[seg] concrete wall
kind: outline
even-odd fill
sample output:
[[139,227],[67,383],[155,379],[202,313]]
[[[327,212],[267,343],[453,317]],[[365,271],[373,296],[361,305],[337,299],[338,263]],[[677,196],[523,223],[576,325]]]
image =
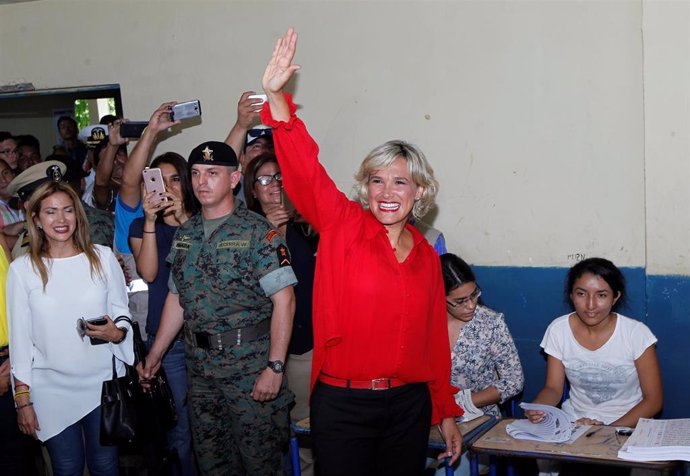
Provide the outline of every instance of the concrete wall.
[[0,7],[0,84],[31,81],[37,88],[120,83],[126,117],[142,121],[164,100],[201,99],[204,115],[201,125],[184,129],[158,146],[158,151],[176,150],[184,154],[202,140],[224,138],[234,120],[236,101],[242,91],[259,88],[261,74],[276,37],[291,25],[301,33],[297,62],[304,66],[293,86],[301,114],[321,147],[323,162],[341,188],[349,191],[356,166],[371,148],[390,138],[404,138],[420,145],[434,166],[442,184],[434,224],[445,232],[449,248],[477,265],[487,303],[505,312],[528,371],[527,399],[533,397],[543,380],[543,362],[537,348],[546,325],[564,310],[560,289],[566,269],[583,257],[606,256],[624,268],[630,282],[631,307],[625,313],[647,322],[658,337],[667,396],[665,416],[687,415],[688,374],[680,366],[690,330],[687,298],[690,287],[690,168],[688,164],[690,72],[690,2],[635,1],[277,2],[161,2],[83,1],[39,1]]

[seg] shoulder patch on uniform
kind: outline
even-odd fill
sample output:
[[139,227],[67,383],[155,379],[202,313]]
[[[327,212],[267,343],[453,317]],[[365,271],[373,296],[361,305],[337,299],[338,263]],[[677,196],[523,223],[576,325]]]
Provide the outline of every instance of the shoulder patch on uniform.
[[243,248],[248,248],[250,245],[250,240],[226,240],[219,242],[216,248],[218,249]]
[[267,234],[265,238],[269,243],[276,237],[280,235],[279,234],[276,230],[272,229],[267,233]]
[[279,265],[281,267],[289,266],[291,265],[289,252],[287,246],[280,244],[277,248],[277,253]]
[[190,243],[177,240],[174,240],[173,243],[172,248],[175,249],[180,249],[189,250],[191,246],[191,244]]

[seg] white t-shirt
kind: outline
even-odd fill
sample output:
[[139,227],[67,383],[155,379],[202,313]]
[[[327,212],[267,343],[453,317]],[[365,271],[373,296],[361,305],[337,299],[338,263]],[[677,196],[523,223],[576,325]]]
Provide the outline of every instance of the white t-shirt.
[[614,331],[608,341],[597,350],[588,350],[576,341],[569,324],[569,315],[560,316],[550,324],[540,345],[546,353],[560,360],[564,364],[566,376],[570,384],[570,398],[562,403],[562,409],[568,413],[573,421],[582,418],[596,419],[608,424],[618,419],[643,399],[635,362],[657,339],[645,324],[618,314]]
[[[123,273],[112,251],[105,246],[95,245],[104,274],[104,279],[97,276],[92,279],[88,260],[84,252],[73,257],[43,260],[48,264],[49,278],[44,292],[40,276],[32,266],[29,256],[25,255],[11,263],[7,281],[7,303],[10,338],[12,375],[31,387],[31,395],[40,428],[37,433],[40,440],[45,441],[79,420],[100,405],[102,381],[112,379],[112,356],[116,357],[118,374],[125,372],[121,360],[131,364],[134,358],[132,332],[128,332],[125,341],[120,344],[91,345],[89,338],[80,339],[77,330],[77,320],[82,317],[90,320],[106,314],[113,319],[121,315],[130,316]],[[129,327],[125,322],[119,322],[118,327]]]

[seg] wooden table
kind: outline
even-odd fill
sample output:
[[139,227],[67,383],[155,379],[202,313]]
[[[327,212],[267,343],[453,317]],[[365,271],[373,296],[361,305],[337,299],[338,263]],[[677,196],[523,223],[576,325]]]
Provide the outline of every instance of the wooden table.
[[[506,426],[514,419],[504,419],[499,421],[490,429],[469,444],[471,469],[471,475],[476,476],[478,472],[477,456],[483,454],[490,456],[492,461],[491,468],[491,476],[496,474],[495,461],[496,457],[513,458],[524,458],[558,460],[579,463],[596,464],[653,470],[666,474],[680,470],[680,462],[641,462],[624,460],[617,457],[618,451],[628,437],[616,435],[615,427],[609,426],[594,427],[571,443],[548,443],[536,441],[514,439],[506,433]],[[594,429],[596,432],[587,437]]]

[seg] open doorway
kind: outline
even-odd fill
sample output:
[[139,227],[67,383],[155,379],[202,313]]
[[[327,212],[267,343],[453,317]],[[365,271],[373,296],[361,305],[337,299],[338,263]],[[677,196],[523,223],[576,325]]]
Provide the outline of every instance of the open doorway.
[[14,135],[34,135],[40,143],[40,152],[43,157],[51,154],[54,146],[59,145],[61,140],[57,127],[58,118],[66,115],[75,119],[80,130],[88,125],[98,123],[101,117],[109,113],[122,117],[123,111],[119,84],[86,86],[0,93],[0,131],[7,131]]

